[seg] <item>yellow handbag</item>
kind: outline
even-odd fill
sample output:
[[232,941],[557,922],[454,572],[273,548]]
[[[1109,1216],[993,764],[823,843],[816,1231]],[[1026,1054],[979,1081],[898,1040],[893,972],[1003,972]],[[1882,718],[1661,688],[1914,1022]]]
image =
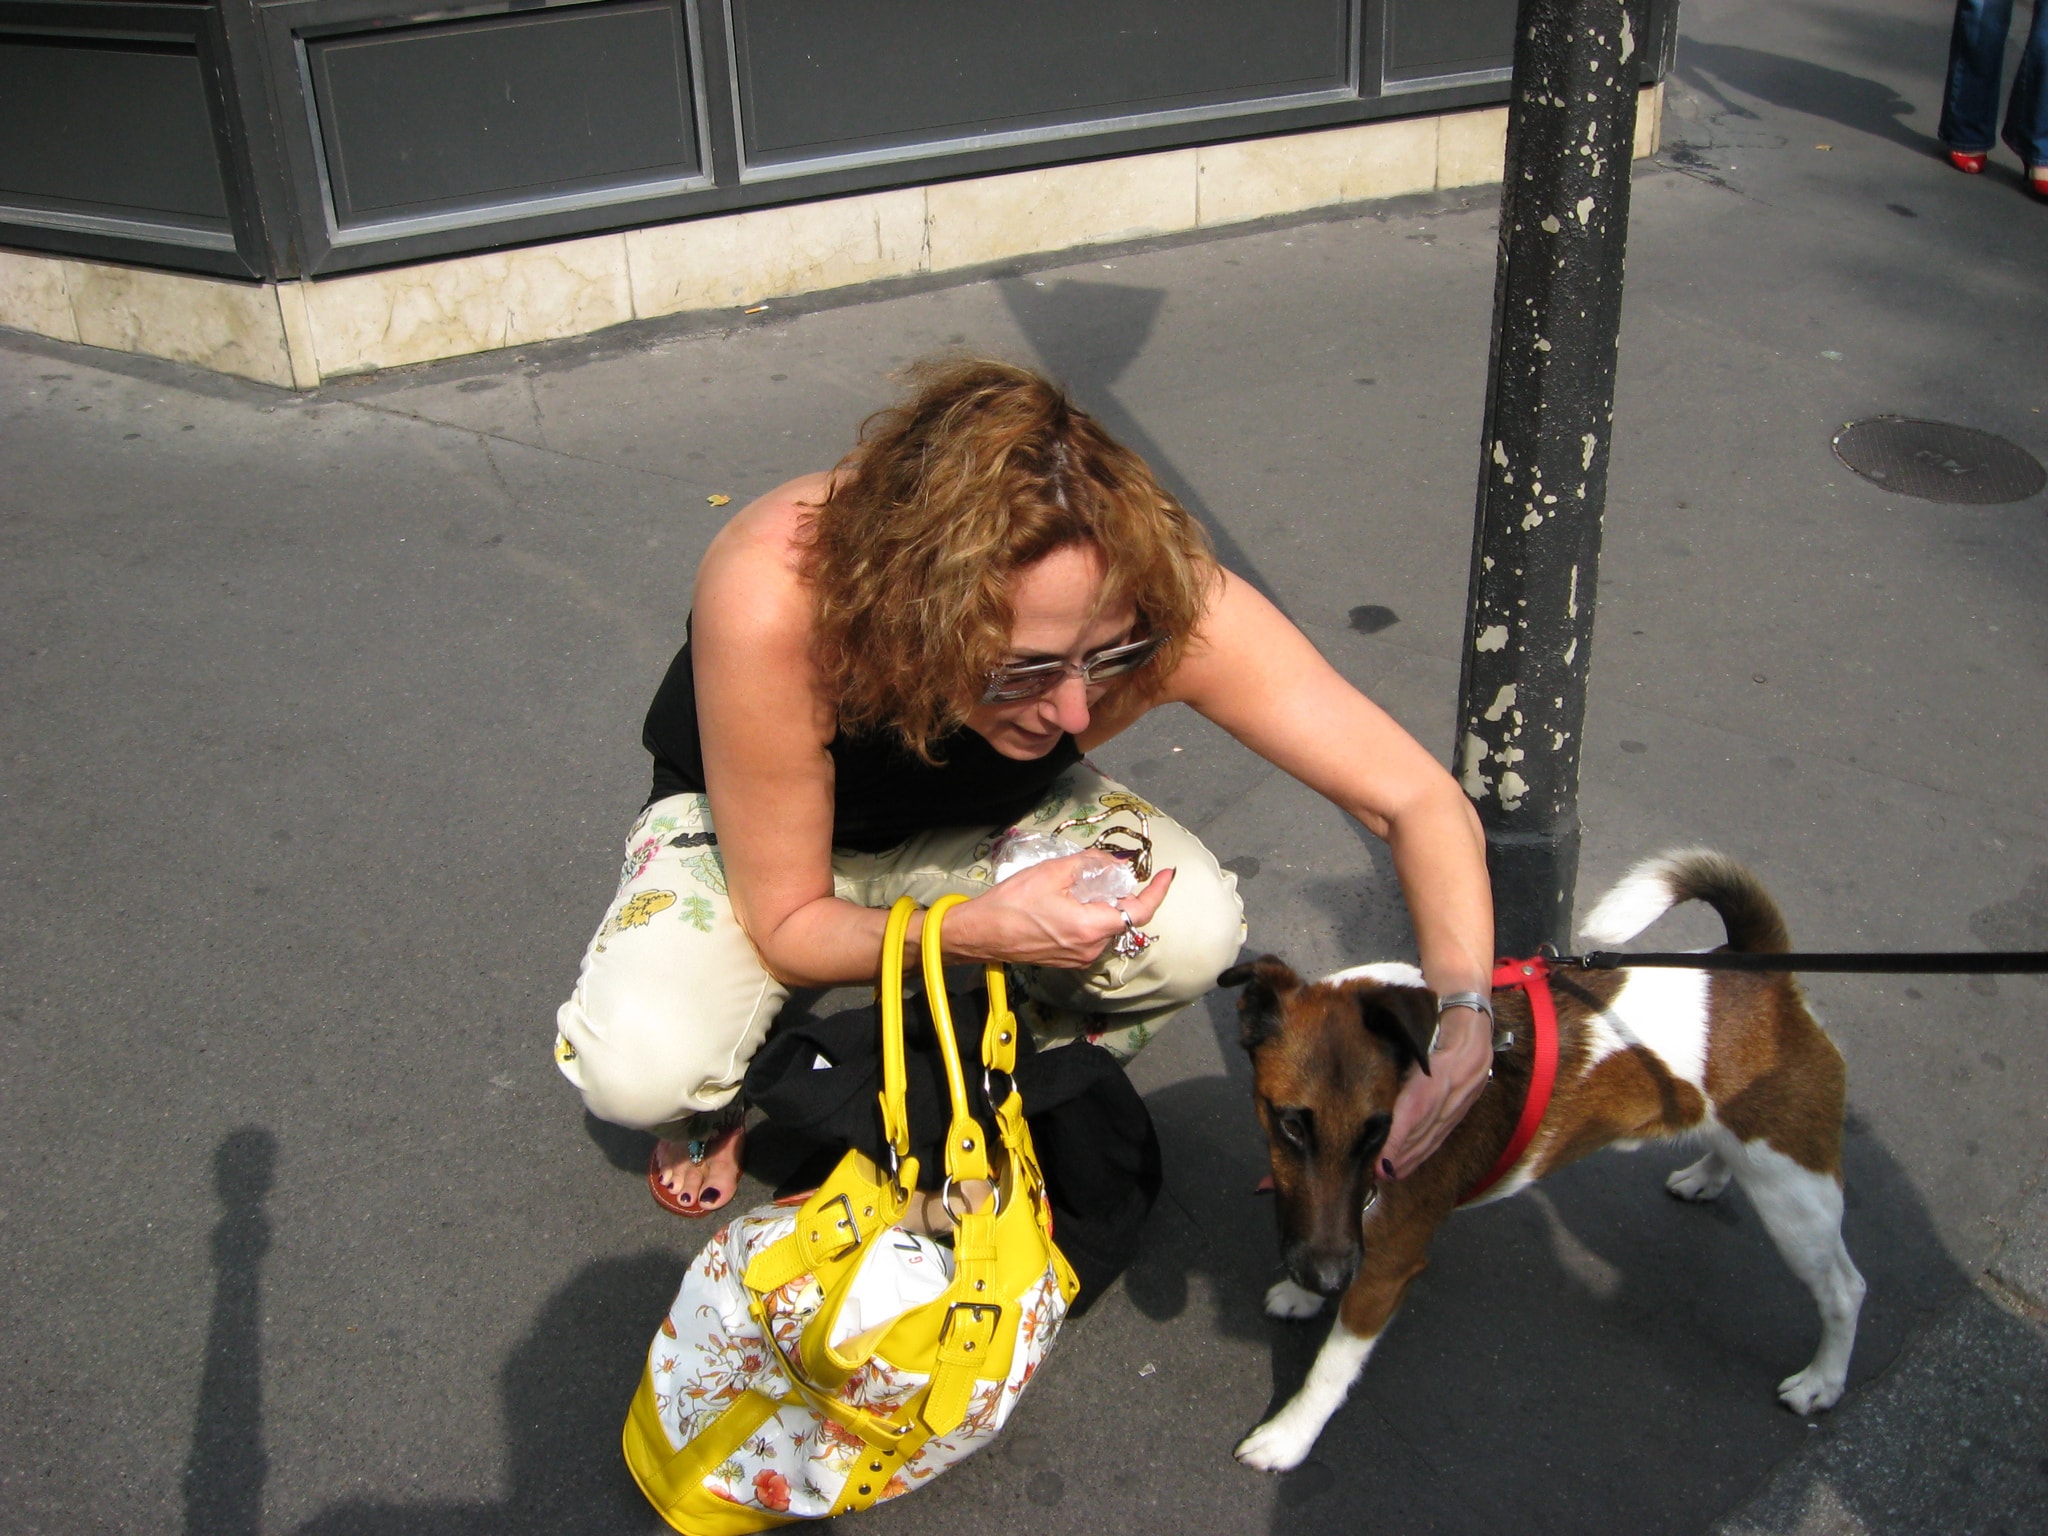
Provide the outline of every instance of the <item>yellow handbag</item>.
[[[949,1251],[901,1224],[918,1179],[905,1106],[903,952],[914,901],[896,902],[886,926],[879,991],[883,1074],[881,1109],[891,1168],[850,1150],[819,1189],[803,1200],[762,1207],[732,1222],[697,1255],[653,1345],[623,1433],[626,1462],[643,1492],[672,1527],[688,1536],[727,1536],[858,1511],[916,1487],[994,1438],[1049,1348],[1079,1283],[1052,1240],[1051,1209],[1015,1086],[994,1112],[1000,1155],[993,1159],[969,1103],[948,1005],[939,939],[944,914],[966,898],[949,894],[933,904],[925,919],[922,969],[951,1099],[942,1200],[955,1223]],[[1019,1025],[1008,1006],[1003,969],[990,964],[982,1065],[989,1076],[1011,1072]],[[956,1190],[971,1180],[993,1181],[993,1196],[978,1210],[955,1211]]]

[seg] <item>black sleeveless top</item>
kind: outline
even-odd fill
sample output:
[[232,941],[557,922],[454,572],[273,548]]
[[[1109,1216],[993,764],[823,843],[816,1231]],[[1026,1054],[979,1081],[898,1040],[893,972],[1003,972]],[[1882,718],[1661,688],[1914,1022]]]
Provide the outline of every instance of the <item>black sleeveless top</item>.
[[[963,726],[933,745],[937,764],[923,762],[888,730],[836,735],[828,749],[835,765],[833,845],[865,852],[884,852],[916,834],[943,828],[1000,828],[1010,825],[1039,802],[1056,777],[1082,756],[1070,733],[1042,758],[1021,762],[998,753],[979,733]],[[705,786],[695,698],[691,644],[687,640],[672,662],[649,708],[642,741],[655,760],[650,802],[676,793],[704,793]]]

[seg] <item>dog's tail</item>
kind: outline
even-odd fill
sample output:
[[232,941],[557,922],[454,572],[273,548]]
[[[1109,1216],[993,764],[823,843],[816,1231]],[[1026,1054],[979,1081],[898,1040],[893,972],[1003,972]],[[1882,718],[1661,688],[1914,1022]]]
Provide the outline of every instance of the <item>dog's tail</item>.
[[1709,850],[1695,848],[1658,855],[1640,863],[1603,897],[1581,925],[1581,939],[1596,945],[1617,945],[1634,937],[1672,907],[1689,900],[1702,900],[1714,908],[1726,926],[1729,948],[1745,952],[1782,953],[1791,950],[1791,938],[1779,908],[1755,876],[1732,859]]

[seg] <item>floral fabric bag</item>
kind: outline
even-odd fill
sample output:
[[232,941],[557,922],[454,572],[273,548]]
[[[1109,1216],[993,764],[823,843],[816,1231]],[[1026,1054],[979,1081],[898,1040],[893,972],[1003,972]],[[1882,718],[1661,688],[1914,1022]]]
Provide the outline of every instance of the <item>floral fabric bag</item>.
[[[901,962],[913,902],[898,901],[886,928],[880,989],[883,1061],[882,1118],[890,1168],[850,1150],[821,1187],[805,1199],[760,1208],[734,1221],[700,1251],[655,1339],[624,1430],[625,1460],[643,1491],[670,1525],[687,1536],[726,1536],[858,1511],[912,1489],[973,1452],[1000,1430],[1048,1350],[1079,1285],[1053,1241],[1051,1209],[1015,1085],[995,1108],[998,1149],[991,1149],[970,1108],[948,1006],[938,939],[944,913],[965,898],[947,895],[926,914],[923,972],[951,1100],[941,1201],[954,1223],[950,1251],[904,1222],[918,1183],[906,1112]],[[988,966],[989,1016],[981,1042],[985,1080],[1011,1073],[1019,1034],[1000,966]],[[959,1190],[993,1186],[977,1210]]]

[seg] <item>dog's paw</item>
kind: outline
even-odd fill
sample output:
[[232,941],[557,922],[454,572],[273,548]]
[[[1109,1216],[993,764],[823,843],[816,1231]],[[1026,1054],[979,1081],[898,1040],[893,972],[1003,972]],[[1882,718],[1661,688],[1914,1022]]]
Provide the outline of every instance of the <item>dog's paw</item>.
[[1666,1180],[1667,1191],[1679,1199],[1695,1202],[1713,1201],[1722,1194],[1730,1181],[1732,1170],[1718,1153],[1710,1152],[1693,1164],[1673,1173]]
[[1290,1422],[1289,1414],[1284,1410],[1257,1428],[1236,1446],[1234,1456],[1243,1464],[1256,1470],[1275,1472],[1290,1470],[1301,1463],[1313,1447],[1320,1425],[1306,1426]]
[[1313,1316],[1322,1309],[1324,1298],[1289,1279],[1282,1279],[1269,1288],[1265,1296],[1264,1309],[1266,1316],[1287,1320],[1302,1320]]
[[1815,1366],[1810,1367],[1782,1381],[1778,1390],[1779,1399],[1791,1410],[1803,1416],[1831,1408],[1838,1402],[1844,1390],[1845,1380],[1841,1377],[1828,1375]]

